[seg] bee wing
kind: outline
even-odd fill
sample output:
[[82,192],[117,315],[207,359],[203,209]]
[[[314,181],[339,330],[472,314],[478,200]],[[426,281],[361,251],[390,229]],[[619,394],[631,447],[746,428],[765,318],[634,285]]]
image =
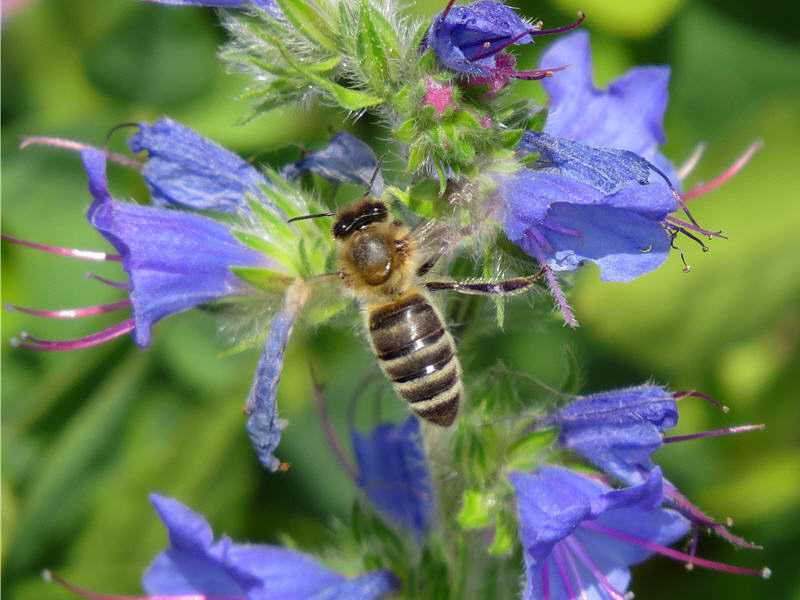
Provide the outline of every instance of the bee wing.
[[418,274],[422,275],[429,271],[440,258],[449,256],[455,252],[464,238],[464,233],[455,218],[441,218],[427,221],[414,228],[407,238],[418,257]]
[[297,303],[299,289],[303,289],[302,300],[297,311],[301,316],[301,320],[312,325],[317,325],[327,320],[342,310],[349,301],[342,293],[338,277],[334,274],[327,274],[305,279],[287,277],[273,278],[266,284],[259,285],[253,293],[243,296],[229,298],[218,305],[218,309],[222,314],[220,330],[223,340],[229,346],[224,354],[233,354],[257,346],[261,346],[267,338],[270,325],[280,312],[285,310],[290,303]]

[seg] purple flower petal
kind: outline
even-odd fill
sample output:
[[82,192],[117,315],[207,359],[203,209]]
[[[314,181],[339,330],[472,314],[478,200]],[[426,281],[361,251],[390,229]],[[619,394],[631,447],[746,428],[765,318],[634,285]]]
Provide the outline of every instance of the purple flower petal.
[[266,342],[260,357],[246,406],[248,417],[246,427],[252,444],[261,463],[272,472],[276,471],[281,463],[273,454],[279,443],[285,423],[279,419],[276,402],[277,391],[286,347],[300,307],[304,301],[304,288],[292,286],[288,289],[283,309],[273,316]]
[[[600,534],[583,524],[594,522],[664,545],[673,543],[688,532],[688,522],[673,511],[659,508],[663,498],[660,469],[654,468],[647,480],[638,485],[616,490],[564,468],[546,467],[533,474],[512,473],[510,477],[516,493],[527,578],[524,598],[542,598],[545,572],[550,598],[575,598],[584,593],[588,598],[606,598],[610,587],[621,595],[627,588],[630,578],[629,566],[647,558],[651,552]],[[571,567],[579,572],[579,579],[574,576]]]
[[433,22],[426,38],[427,45],[432,48],[441,64],[445,67],[462,74],[485,77],[491,77],[496,54],[508,45],[511,39],[519,38],[512,43],[519,44],[533,43],[531,35],[523,35],[532,28],[512,9],[504,4],[487,0],[480,0],[471,4],[452,6],[450,10],[439,14]]
[[662,387],[653,385],[642,385],[578,398],[557,412],[552,418],[552,422],[560,427],[559,442],[565,447],[581,455],[601,470],[627,483],[639,483],[654,466],[650,457],[662,444],[662,433],[676,425],[678,420],[677,406],[672,395]]
[[346,600],[374,600],[398,588],[397,581],[390,573],[383,571],[370,573],[352,580],[326,568],[312,557],[302,553],[268,545],[238,544],[225,537],[214,543],[210,527],[203,517],[174,500],[153,494],[151,499],[169,534],[170,547],[157,556],[143,576],[143,587],[149,595],[203,594],[218,597],[245,597],[257,600]]
[[235,154],[227,150],[189,128],[168,118],[164,118],[152,124],[142,123],[138,131],[128,142],[132,152],[148,152],[148,158],[143,170],[144,177],[150,191],[153,203],[160,206],[177,206],[200,210],[206,210],[230,213],[247,210],[246,195],[251,194],[268,204],[259,187],[267,184],[267,180],[258,170]]
[[250,293],[251,289],[230,271],[230,266],[268,266],[268,258],[238,243],[223,224],[202,216],[114,201],[108,191],[105,154],[90,147],[80,153],[89,179],[89,188],[94,200],[87,213],[88,220],[122,255],[123,266],[130,278],[135,326],[134,335],[136,343],[143,346],[149,345],[151,325],[166,316],[228,296]]
[[652,66],[635,67],[610,84],[607,90],[596,89],[593,81],[591,53],[588,32],[578,31],[560,38],[549,47],[539,60],[542,67],[557,65],[569,65],[568,69],[542,82],[549,97],[549,114],[543,131],[552,135],[567,138],[592,146],[628,150],[650,161],[669,177],[674,187],[679,190],[680,183],[670,162],[659,152],[659,148],[665,141],[663,122],[668,100],[669,68]]
[[380,195],[384,187],[384,182],[376,156],[369,145],[346,132],[342,132],[336,135],[326,147],[321,150],[310,153],[297,162],[284,168],[282,174],[289,179],[296,179],[304,171],[314,172],[332,181],[362,184],[369,187],[369,192],[375,195]]
[[556,173],[542,173],[525,169],[501,181],[500,192],[503,196],[505,209],[504,226],[508,237],[534,258],[544,258],[554,271],[572,271],[588,259],[601,267],[601,278],[610,281],[627,281],[657,268],[666,259],[669,249],[669,238],[661,224],[665,209],[675,203],[674,195],[667,186],[659,183],[642,185],[635,181],[624,183],[616,193],[606,194],[594,187]]
[[430,475],[421,440],[419,422],[413,415],[400,425],[384,424],[377,427],[366,436],[354,430],[352,434],[352,443],[358,467],[358,484],[376,509],[404,528],[409,530],[419,539],[429,530],[433,513],[433,492]]

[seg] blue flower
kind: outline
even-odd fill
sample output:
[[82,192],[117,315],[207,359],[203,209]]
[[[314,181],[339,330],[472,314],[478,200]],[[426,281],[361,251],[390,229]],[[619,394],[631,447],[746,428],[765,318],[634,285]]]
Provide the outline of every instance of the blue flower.
[[396,524],[413,533],[420,540],[430,528],[434,510],[434,496],[430,474],[422,444],[419,421],[413,415],[400,425],[382,424],[366,435],[352,431],[352,443],[358,468],[357,483],[374,507]]
[[630,584],[630,566],[642,562],[656,552],[673,556],[682,554],[667,547],[686,535],[689,530],[689,522],[676,511],[662,508],[662,484],[660,472],[656,467],[642,484],[622,489],[613,489],[602,483],[564,468],[546,467],[532,474],[515,472],[509,476],[516,495],[519,520],[519,534],[522,545],[526,574],[523,598],[527,600],[569,600],[580,597],[621,600]]
[[[720,406],[707,396],[695,391],[673,393],[661,386],[646,384],[577,398],[559,410],[548,421],[559,428],[559,444],[576,453],[610,476],[629,485],[638,485],[645,481],[656,467],[651,455],[665,444],[741,433],[763,429],[764,425],[746,425],[676,436],[665,436],[664,433],[677,425],[679,416],[676,400],[689,396],[700,397]],[[721,537],[738,546],[752,548],[756,546],[734,535],[719,521],[708,516],[681,494],[673,484],[664,480],[664,496],[669,505],[678,510],[698,528],[709,528]]]
[[579,31],[563,37],[552,44],[541,57],[540,64],[566,64],[571,66],[556,77],[544,81],[543,86],[548,95],[548,113],[544,131],[551,135],[569,139],[594,147],[627,150],[645,159],[667,174],[674,187],[679,187],[680,182],[674,173],[671,163],[658,151],[666,139],[663,127],[663,121],[668,101],[669,66],[646,66],[633,68],[614,81],[604,90],[596,88],[593,81],[591,50],[588,31]]
[[281,463],[273,454],[280,441],[281,433],[287,423],[278,418],[276,399],[285,350],[295,321],[307,295],[307,289],[301,281],[297,280],[287,291],[282,309],[273,316],[267,338],[256,371],[245,409],[248,416],[246,427],[258,458],[265,467],[274,472],[280,468]]
[[342,132],[336,135],[326,147],[305,156],[295,163],[284,167],[281,172],[284,177],[291,180],[297,179],[302,173],[308,171],[316,173],[332,181],[339,182],[350,182],[367,186],[372,194],[379,196],[383,191],[384,183],[377,158],[369,145],[346,132]]
[[269,205],[260,187],[267,185],[267,180],[258,170],[235,154],[225,149],[186,126],[167,118],[163,118],[152,124],[142,123],[128,142],[132,152],[147,152],[148,157],[143,168],[143,175],[151,194],[152,203],[158,206],[176,207],[230,213],[247,210],[247,194],[251,195]]
[[22,334],[16,345],[41,350],[71,350],[96,345],[132,331],[136,344],[149,346],[152,326],[163,318],[199,305],[228,297],[250,294],[254,290],[230,271],[233,266],[270,268],[274,264],[268,257],[245,246],[234,237],[225,225],[207,217],[113,200],[109,191],[106,175],[106,154],[96,149],[86,146],[80,154],[88,176],[90,192],[94,200],[86,214],[90,224],[113,245],[119,254],[115,255],[58,248],[7,238],[20,243],[48,251],[83,259],[120,261],[129,278],[129,282],[114,282],[99,278],[110,285],[128,290],[128,300],[100,306],[60,311],[40,311],[15,307],[26,312],[52,318],[76,318],[131,307],[132,317],[106,330],[75,340],[53,341],[43,340]]
[[[211,527],[204,518],[174,499],[152,494],[150,499],[160,519],[167,529],[169,544],[166,550],[157,555],[143,575],[142,586],[149,598],[225,598],[231,600],[376,600],[392,593],[400,587],[397,580],[389,571],[376,571],[351,579],[325,567],[313,557],[303,553],[276,546],[234,542],[227,536],[215,541]],[[99,597],[48,573],[49,578],[54,579],[72,591],[87,598]],[[123,600],[123,596],[107,596],[103,598]]]
[[169,535],[169,547],[156,557],[143,576],[142,586],[150,596],[198,594],[220,597],[248,598],[254,600],[306,600],[310,599],[341,600],[365,600],[381,598],[397,588],[397,582],[391,574],[385,571],[374,572],[351,580],[323,566],[314,558],[305,554],[275,546],[237,543],[226,537],[215,542],[211,528],[204,518],[173,499],[153,494],[151,500]]
[[450,0],[445,10],[434,19],[425,39],[425,46],[432,49],[441,65],[460,74],[487,79],[474,82],[481,83],[491,81],[499,76],[507,82],[510,77],[529,79],[539,79],[552,75],[552,69],[518,72],[514,70],[515,65],[507,60],[504,50],[511,45],[533,43],[534,36],[558,33],[575,28],[583,21],[583,15],[572,25],[550,30],[541,30],[541,24],[530,24],[523,19],[511,8],[501,3],[490,0],[480,0],[468,5],[454,6],[454,0]]

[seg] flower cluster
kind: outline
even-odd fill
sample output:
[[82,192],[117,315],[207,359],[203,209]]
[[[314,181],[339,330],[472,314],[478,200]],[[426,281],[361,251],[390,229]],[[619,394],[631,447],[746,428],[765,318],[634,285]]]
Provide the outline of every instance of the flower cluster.
[[[604,281],[628,282],[660,268],[681,235],[707,249],[704,239],[725,237],[696,223],[687,202],[716,188],[741,169],[758,147],[754,146],[713,182],[687,190],[684,184],[700,154],[678,169],[662,154],[669,68],[635,67],[602,90],[594,85],[589,34],[576,30],[586,18],[550,30],[494,0],[447,6],[430,22],[412,23],[384,0],[150,0],[162,4],[221,7],[231,39],[221,54],[228,64],[253,75],[256,113],[289,103],[334,105],[354,116],[370,110],[380,116],[405,160],[404,173],[384,171],[371,146],[346,132],[336,133],[327,145],[278,170],[257,168],[186,126],[167,118],[137,125],[126,156],[76,141],[42,137],[23,142],[79,151],[91,198],[86,220],[115,249],[111,252],[64,248],[4,235],[8,242],[76,259],[120,263],[126,281],[90,276],[125,295],[110,304],[57,310],[9,307],[37,317],[72,319],[125,310],[130,314],[115,325],[77,339],[51,340],[20,333],[14,345],[33,350],[79,350],[130,334],[137,345],[149,346],[155,324],[174,313],[215,305],[229,329],[234,318],[247,318],[236,347],[262,347],[245,410],[247,431],[260,462],[272,473],[289,467],[275,456],[286,422],[279,417],[276,400],[285,351],[296,322],[322,323],[347,306],[348,294],[324,305],[314,298],[318,283],[348,278],[336,261],[344,227],[360,231],[375,222],[410,234],[392,239],[394,252],[430,252],[410,268],[419,288],[496,296],[499,318],[503,297],[529,289],[541,275],[567,325],[579,324],[558,276],[595,262]],[[466,401],[453,439],[450,472],[428,459],[432,441],[446,436],[411,417],[401,424],[379,423],[365,435],[351,425],[352,462],[330,426],[324,423],[332,448],[360,493],[352,538],[365,574],[350,578],[295,550],[215,539],[206,520],[176,501],[155,494],[150,498],[169,535],[169,546],[145,572],[142,584],[149,597],[378,599],[401,589],[410,597],[435,597],[431,590],[453,581],[452,598],[467,593],[468,570],[479,574],[518,553],[525,570],[523,599],[628,598],[630,567],[658,554],[696,566],[732,573],[767,576],[769,571],[728,565],[697,556],[700,532],[707,531],[739,547],[757,549],[696,506],[665,477],[652,456],[664,444],[762,429],[754,424],[679,436],[664,434],[678,424],[678,399],[706,395],[647,385],[573,398],[548,414],[513,408],[510,416],[484,398]],[[461,376],[438,312],[412,293],[386,285],[382,323],[369,329],[397,328],[422,313],[435,325],[430,333],[413,321],[398,352],[376,352],[394,386],[430,377],[411,402],[435,403],[441,389],[459,389]],[[110,194],[106,170],[108,160],[140,172],[150,194],[150,205],[121,201]],[[430,282],[425,278],[438,262],[458,255],[472,261],[488,281]],[[538,69],[519,69],[512,47],[563,33],[543,54]],[[549,102],[545,109],[509,93],[517,79],[542,81]],[[361,186],[367,196],[342,209],[318,179]],[[475,528],[494,538],[476,565],[464,565]],[[350,259],[382,264],[382,249],[368,243],[351,251]],[[496,281],[508,264],[524,267],[509,280]],[[671,547],[689,535],[688,553]],[[59,580],[71,590],[90,598],[91,593]],[[319,217],[345,219],[333,228]],[[410,366],[428,348],[427,362]],[[400,268],[390,257],[386,272]]]

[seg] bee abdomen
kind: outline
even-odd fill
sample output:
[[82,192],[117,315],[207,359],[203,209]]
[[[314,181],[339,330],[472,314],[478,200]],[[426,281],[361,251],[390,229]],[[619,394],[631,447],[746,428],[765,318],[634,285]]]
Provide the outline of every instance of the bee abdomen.
[[373,308],[368,315],[368,325],[375,352],[384,370],[400,396],[405,399],[419,416],[441,426],[450,426],[456,417],[461,393],[461,371],[452,340],[437,312],[421,294],[413,294],[397,302]]

